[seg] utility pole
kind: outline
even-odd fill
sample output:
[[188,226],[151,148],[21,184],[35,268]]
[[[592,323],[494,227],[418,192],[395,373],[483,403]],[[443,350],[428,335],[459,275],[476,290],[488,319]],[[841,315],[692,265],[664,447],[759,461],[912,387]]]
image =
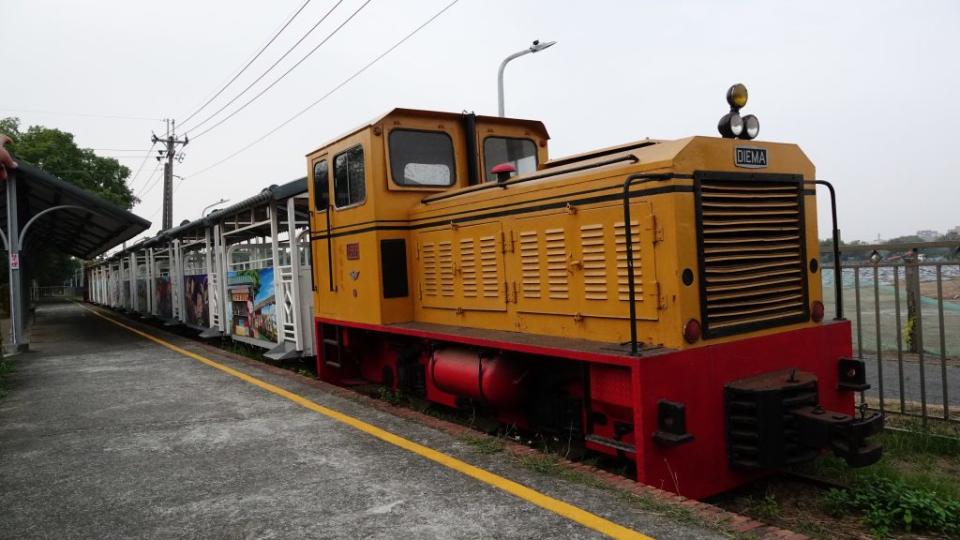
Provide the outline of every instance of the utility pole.
[[162,230],[166,230],[172,227],[173,191],[173,166],[175,158],[178,162],[182,162],[183,154],[176,152],[176,145],[185,146],[190,142],[186,135],[182,140],[176,138],[175,127],[175,120],[166,119],[167,131],[165,138],[160,138],[153,134],[151,139],[153,143],[162,142],[166,145],[166,150],[159,150],[158,161],[166,158],[164,165],[162,223]]

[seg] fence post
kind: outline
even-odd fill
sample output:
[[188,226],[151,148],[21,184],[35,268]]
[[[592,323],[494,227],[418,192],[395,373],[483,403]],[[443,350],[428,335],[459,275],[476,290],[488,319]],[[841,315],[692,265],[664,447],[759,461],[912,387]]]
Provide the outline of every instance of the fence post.
[[917,314],[921,307],[919,271],[917,252],[915,248],[908,257],[905,257],[905,280],[907,307],[906,338],[909,352],[914,353],[918,353],[918,345],[920,341],[918,338],[919,329],[918,325]]

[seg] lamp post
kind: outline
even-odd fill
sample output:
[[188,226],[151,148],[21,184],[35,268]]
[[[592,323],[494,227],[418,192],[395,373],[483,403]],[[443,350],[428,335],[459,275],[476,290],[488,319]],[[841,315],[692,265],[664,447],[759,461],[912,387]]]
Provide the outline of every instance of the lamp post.
[[205,207],[201,213],[201,217],[205,217],[207,213],[208,210],[217,206],[224,203],[229,202],[229,199],[221,198],[220,200]]
[[514,59],[524,55],[541,51],[550,47],[556,43],[556,41],[542,43],[538,40],[534,40],[529,48],[517,52],[510,55],[505,58],[500,65],[498,75],[498,109],[500,118],[505,116],[504,101],[504,89],[503,80],[504,70],[507,64]]

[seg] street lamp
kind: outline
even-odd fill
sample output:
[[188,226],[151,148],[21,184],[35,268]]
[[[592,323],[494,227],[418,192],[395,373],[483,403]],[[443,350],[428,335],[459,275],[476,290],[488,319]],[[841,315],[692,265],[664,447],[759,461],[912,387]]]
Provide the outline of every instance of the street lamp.
[[224,203],[229,202],[229,199],[221,198],[220,200],[205,207],[201,213],[201,217],[205,217],[207,213],[207,209],[208,210],[219,205]]
[[550,47],[556,43],[556,41],[542,43],[538,40],[535,40],[530,47],[510,55],[505,58],[500,65],[498,75],[498,107],[500,117],[505,117],[504,102],[504,89],[503,80],[504,70],[506,66],[511,60],[530,53],[535,53],[541,51]]

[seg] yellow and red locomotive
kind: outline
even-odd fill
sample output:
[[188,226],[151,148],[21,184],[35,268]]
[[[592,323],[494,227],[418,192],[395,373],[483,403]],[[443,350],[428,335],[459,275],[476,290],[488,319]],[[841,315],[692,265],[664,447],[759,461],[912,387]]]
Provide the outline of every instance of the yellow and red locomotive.
[[739,84],[727,94],[732,111],[721,120],[722,137],[646,140],[554,160],[548,158],[548,133],[539,121],[397,109],[308,154],[318,372],[322,379],[341,384],[368,381],[424,396],[427,400],[454,407],[470,401],[489,407],[500,421],[530,428],[575,433],[590,450],[635,460],[637,480],[697,498],[732,488],[768,470],[806,459],[829,447],[854,466],[876,462],[881,449],[867,438],[881,427],[881,417],[854,414],[854,392],[865,388],[864,364],[852,359],[849,322],[825,319],[819,271],[814,167],[797,145],[756,141],[757,119],[738,115],[747,93]]

